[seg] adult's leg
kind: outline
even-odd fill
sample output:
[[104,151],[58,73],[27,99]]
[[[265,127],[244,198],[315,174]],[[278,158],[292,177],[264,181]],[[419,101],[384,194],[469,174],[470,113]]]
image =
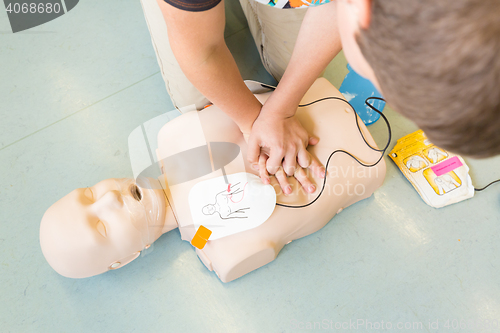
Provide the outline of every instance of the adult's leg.
[[275,8],[258,2],[254,0],[240,0],[240,3],[247,19],[250,31],[253,37],[261,57],[262,62],[267,71],[278,81],[281,79],[290,60],[302,22],[308,8],[283,9]]
[[142,7],[151,37],[153,45],[163,78],[165,82],[167,90],[175,107],[182,108],[194,104],[199,111],[210,102],[198,90],[186,77],[180,67],[171,49],[168,37],[167,28],[164,18],[156,0],[141,0]]

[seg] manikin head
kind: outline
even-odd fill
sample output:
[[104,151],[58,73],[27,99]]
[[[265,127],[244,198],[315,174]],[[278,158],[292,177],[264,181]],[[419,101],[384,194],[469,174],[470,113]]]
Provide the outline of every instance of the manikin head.
[[345,56],[356,72],[372,81],[393,108],[417,124],[434,144],[453,152],[476,157],[485,157],[500,154],[500,137],[498,130],[500,126],[500,95],[498,91],[500,80],[500,23],[498,17],[500,2],[495,0],[337,0],[337,22]]
[[213,215],[216,211],[216,209],[214,205],[212,204],[206,204],[202,209],[202,213],[206,215]]
[[50,265],[61,275],[73,278],[82,278],[100,274],[108,270],[120,268],[138,257],[143,249],[147,248],[163,233],[174,228],[165,225],[166,213],[166,201],[162,190],[142,188],[138,187],[133,179],[106,179],[89,188],[80,188],[73,191],[52,205],[43,216],[40,228],[40,241],[43,254]]

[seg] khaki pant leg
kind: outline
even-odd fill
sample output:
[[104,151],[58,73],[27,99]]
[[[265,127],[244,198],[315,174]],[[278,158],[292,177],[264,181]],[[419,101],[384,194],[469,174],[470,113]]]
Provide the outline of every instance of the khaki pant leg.
[[252,0],[240,0],[241,5],[247,19],[250,31],[253,37],[260,54],[262,62],[267,71],[278,81],[281,79],[290,60],[302,22],[308,8],[286,9],[275,8]]
[[161,73],[166,85],[167,90],[173,103],[176,108],[182,108],[194,104],[199,111],[210,102],[194,86],[183,73],[171,49],[168,37],[167,28],[163,15],[156,0],[141,0],[142,6],[158,62],[160,67]]

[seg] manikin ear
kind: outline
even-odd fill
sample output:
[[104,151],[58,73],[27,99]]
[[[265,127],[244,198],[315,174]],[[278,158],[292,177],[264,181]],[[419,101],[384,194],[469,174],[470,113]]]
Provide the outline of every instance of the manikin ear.
[[137,258],[138,258],[141,252],[139,251],[138,251],[126,257],[116,261],[110,264],[108,267],[109,270],[115,270],[122,267],[131,262]]
[[355,15],[357,23],[360,28],[364,30],[368,29],[371,21],[371,16],[372,0],[345,0],[348,9],[352,15]]

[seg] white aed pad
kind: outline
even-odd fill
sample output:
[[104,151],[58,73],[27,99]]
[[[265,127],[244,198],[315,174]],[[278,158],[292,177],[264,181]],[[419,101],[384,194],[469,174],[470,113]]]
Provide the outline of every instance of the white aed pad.
[[202,225],[211,230],[210,241],[254,228],[265,222],[272,214],[276,206],[276,192],[272,186],[263,184],[258,176],[242,172],[199,182],[190,189],[188,201],[195,229]]

